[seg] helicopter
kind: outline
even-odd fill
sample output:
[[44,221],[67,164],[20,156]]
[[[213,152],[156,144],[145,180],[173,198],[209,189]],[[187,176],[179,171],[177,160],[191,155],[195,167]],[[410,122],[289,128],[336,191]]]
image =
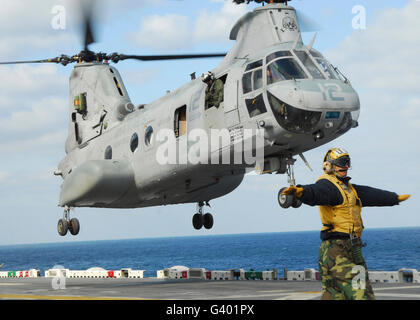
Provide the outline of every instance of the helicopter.
[[[332,141],[358,125],[360,103],[358,95],[347,78],[318,51],[314,48],[315,36],[309,44],[303,44],[298,16],[295,9],[283,0],[257,1],[263,4],[240,18],[233,27],[228,38],[236,42],[228,53],[163,55],[150,56],[113,53],[91,52],[88,46],[95,42],[92,27],[92,16],[89,10],[84,12],[84,46],[82,51],[72,56],[62,55],[50,59],[2,62],[0,64],[37,63],[75,64],[69,79],[68,135],[65,144],[65,154],[54,173],[63,179],[58,205],[64,209],[63,217],[58,221],[57,229],[59,236],[76,235],[80,232],[79,219],[69,217],[73,208],[81,207],[118,208],[124,209],[187,203],[197,203],[197,209],[192,218],[193,227],[198,230],[202,228],[211,229],[214,223],[212,214],[204,210],[211,200],[228,194],[238,187],[248,171],[253,170],[260,174],[287,174],[289,184],[295,185],[293,166],[298,155],[308,165],[303,153]],[[110,64],[130,59],[145,61],[224,57],[217,67],[200,77],[191,74],[191,81],[183,86],[148,104],[133,105],[118,69]],[[207,98],[211,93],[207,79],[222,86],[222,99],[219,105],[212,105]],[[284,208],[301,206],[301,202],[292,195],[281,195],[282,188],[278,194],[278,203]]]

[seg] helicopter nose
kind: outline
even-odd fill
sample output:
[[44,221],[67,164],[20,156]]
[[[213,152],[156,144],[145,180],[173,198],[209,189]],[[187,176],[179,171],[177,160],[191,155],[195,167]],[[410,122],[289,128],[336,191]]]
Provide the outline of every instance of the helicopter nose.
[[323,111],[334,111],[349,112],[358,111],[360,108],[360,101],[357,93],[350,84],[347,84],[339,80],[313,80],[309,81],[302,81],[300,85],[303,97],[303,107],[309,109]]

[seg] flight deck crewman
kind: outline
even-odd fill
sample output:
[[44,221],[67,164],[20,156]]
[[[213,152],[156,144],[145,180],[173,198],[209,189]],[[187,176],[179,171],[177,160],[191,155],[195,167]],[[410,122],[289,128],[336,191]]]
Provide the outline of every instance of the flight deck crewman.
[[[366,264],[361,252],[362,245],[361,236],[364,227],[361,216],[361,207],[374,206],[392,206],[408,199],[411,195],[397,195],[396,193],[361,185],[351,184],[347,172],[350,166],[350,157],[347,151],[339,148],[332,148],[325,154],[323,161],[323,167],[324,173],[315,184],[291,186],[283,190],[282,194],[293,194],[305,204],[313,206],[318,205],[322,224],[321,236],[322,242],[320,247],[318,264],[322,283],[322,299],[348,299],[367,300],[375,298],[368,276]],[[360,277],[364,275],[364,280]]]
[[218,108],[220,104],[223,100],[224,90],[224,85],[223,81],[219,79],[215,79],[213,73],[209,71],[203,74],[203,78],[202,81],[207,84],[207,87],[205,91],[205,109],[207,109],[213,106],[217,107]]

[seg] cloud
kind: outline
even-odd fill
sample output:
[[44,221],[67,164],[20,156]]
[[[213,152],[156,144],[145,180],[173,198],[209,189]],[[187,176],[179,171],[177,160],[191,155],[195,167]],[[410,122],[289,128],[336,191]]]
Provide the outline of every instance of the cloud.
[[[1,4],[0,19],[0,54],[1,60],[6,60],[25,58],[23,54],[29,46],[34,53],[42,49],[67,47],[72,38],[71,32],[68,32],[72,14],[71,15],[72,2],[68,0],[44,0],[42,3],[29,0],[3,0]],[[66,13],[66,30],[58,30],[53,28],[51,23],[54,17],[52,10],[55,5],[62,5]]]
[[34,137],[28,136],[25,138],[21,138],[18,142],[5,140],[0,142],[0,149],[5,153],[11,153],[15,154],[22,153],[27,153],[31,151],[35,151],[34,155],[38,156],[52,150],[55,152],[57,147],[61,147],[64,151],[64,145],[67,134],[67,128],[51,132],[43,133],[39,135]]
[[[194,21],[185,16],[176,14],[156,15],[147,17],[143,20],[138,31],[132,36],[136,44],[154,49],[163,50],[172,50],[190,48],[203,43],[228,43],[229,39],[229,33],[235,22],[248,11],[246,5],[237,5],[229,1],[224,1],[222,7],[217,11],[210,11],[202,10]],[[223,3],[220,1],[211,1],[217,3]]]
[[212,12],[202,11],[196,19],[193,37],[197,43],[202,42],[228,42],[230,30],[239,18],[248,12],[246,5],[238,5],[232,2],[226,1],[225,2],[220,12]]
[[43,131],[50,127],[56,127],[58,123],[62,123],[63,115],[67,114],[67,99],[52,97],[47,97],[33,104],[30,110],[19,110],[15,111],[8,117],[4,117],[0,118],[0,136],[4,137],[10,135],[14,137],[16,133],[23,133],[27,134],[29,132],[32,134],[36,132]]
[[189,36],[189,30],[190,28],[188,18],[184,16],[173,14],[169,14],[164,16],[155,15],[147,17],[142,20],[139,32],[135,35],[134,40],[138,43],[145,46],[152,47],[150,48],[161,50],[182,48],[188,45],[190,37]]
[[420,65],[418,61],[418,55],[420,48],[418,38],[418,17],[420,13],[420,3],[413,1],[401,9],[390,9],[379,12],[365,30],[356,30],[340,44],[338,48],[327,51],[326,55],[335,64],[341,66],[345,74],[359,86],[372,89],[389,90],[410,93],[418,92],[418,83],[420,83]]
[[6,178],[8,174],[5,172],[0,171],[0,183],[6,180]]

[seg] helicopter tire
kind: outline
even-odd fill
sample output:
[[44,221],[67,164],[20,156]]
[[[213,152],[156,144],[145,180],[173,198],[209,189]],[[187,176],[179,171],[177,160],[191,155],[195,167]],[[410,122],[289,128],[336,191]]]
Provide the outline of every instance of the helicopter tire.
[[201,229],[203,226],[203,215],[199,213],[197,213],[193,215],[192,224],[193,222],[193,227],[197,230]]
[[292,206],[294,208],[299,208],[302,204],[302,200],[298,198],[295,196],[293,197]]
[[72,235],[77,235],[79,233],[80,229],[80,224],[77,218],[73,218],[70,220],[69,227],[68,225],[69,230]]
[[66,235],[69,228],[68,226],[68,222],[64,219],[59,219],[57,227],[57,230],[60,236],[64,236]]
[[278,195],[278,199],[279,205],[283,208],[288,208],[291,206],[292,206],[294,195],[284,195],[283,196],[282,191],[287,188],[283,188],[279,190]]
[[205,215],[204,213],[203,220],[203,224],[206,229],[211,229],[213,227],[214,221],[213,217],[210,213],[206,213]]

